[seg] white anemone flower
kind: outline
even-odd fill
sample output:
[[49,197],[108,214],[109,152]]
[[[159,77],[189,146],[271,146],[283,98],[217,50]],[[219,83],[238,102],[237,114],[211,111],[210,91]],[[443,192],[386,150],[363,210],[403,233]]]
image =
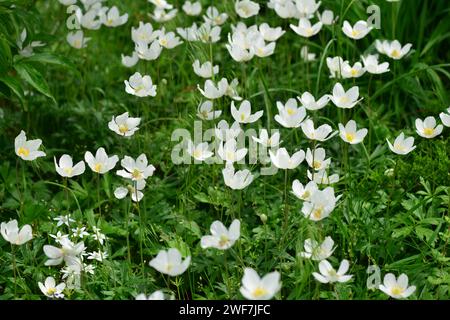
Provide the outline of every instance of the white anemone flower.
[[441,134],[443,130],[443,126],[442,124],[436,125],[436,120],[434,117],[430,116],[428,117],[427,117],[423,120],[420,119],[416,119],[415,124],[416,128],[416,132],[422,137],[430,139],[435,137]]
[[355,26],[351,26],[349,22],[347,20],[343,22],[342,30],[346,36],[352,39],[357,40],[364,38],[372,29],[372,27],[366,22],[368,21],[361,20],[357,21],[354,25]]
[[38,150],[42,143],[42,139],[27,140],[26,134],[22,129],[20,133],[15,139],[14,146],[16,155],[22,159],[28,161],[32,161],[40,157],[47,156],[44,152]]
[[333,92],[331,96],[330,97],[332,102],[334,103],[336,107],[343,108],[347,109],[352,108],[360,101],[364,98],[362,98],[358,100],[359,96],[359,88],[358,86],[354,86],[347,91],[346,91],[340,83],[336,83],[334,87],[333,88]]
[[210,229],[211,235],[206,235],[201,238],[201,247],[204,249],[212,247],[220,250],[224,250],[228,249],[233,246],[235,242],[239,239],[240,235],[240,221],[234,218],[228,230],[221,221],[215,221],[211,224]]
[[269,152],[270,158],[272,162],[277,168],[286,170],[287,169],[294,169],[300,165],[303,161],[305,158],[305,153],[302,149],[296,152],[291,156],[290,156],[285,148],[281,148],[277,150],[275,154],[270,149]]
[[195,60],[192,66],[195,74],[203,78],[210,78],[219,73],[219,66],[213,66],[210,61],[208,61],[200,65],[200,62],[197,58],[197,60]]
[[396,299],[400,299],[407,298],[416,290],[416,286],[408,286],[408,276],[403,273],[396,279],[395,275],[391,273],[384,275],[383,284],[379,285],[379,289],[388,295]]
[[350,144],[357,144],[361,143],[367,134],[368,133],[368,129],[364,128],[357,130],[356,123],[353,119],[347,122],[347,123],[344,128],[344,125],[340,123],[338,124],[339,130],[339,134],[342,140]]
[[96,152],[95,158],[92,153],[88,151],[85,154],[85,161],[93,172],[100,174],[104,174],[113,169],[116,165],[119,160],[118,156],[116,155],[109,157],[106,152],[104,148],[100,147]]
[[162,273],[166,274],[170,276],[176,276],[180,275],[186,271],[189,266],[191,260],[191,256],[187,256],[183,261],[181,254],[177,248],[171,248],[167,250],[161,250],[155,258],[150,261],[149,265],[154,268],[158,271]]
[[83,174],[85,171],[85,165],[84,161],[80,161],[75,165],[73,165],[73,161],[71,156],[66,154],[63,154],[60,159],[58,163],[55,156],[54,158],[54,162],[57,173],[61,176],[66,178],[70,178]]
[[306,239],[304,242],[304,252],[301,252],[301,256],[305,258],[311,259],[317,261],[328,259],[332,254],[335,249],[334,246],[334,242],[331,237],[327,236],[324,241],[320,245],[317,241],[310,239]]
[[64,298],[64,296],[63,292],[66,287],[66,285],[64,282],[57,285],[56,284],[55,279],[52,277],[47,277],[44,282],[45,283],[38,282],[38,285],[42,293],[46,296],[50,298]]
[[242,286],[240,289],[241,294],[247,299],[252,300],[268,300],[272,299],[275,294],[281,289],[280,273],[276,271],[266,274],[262,279],[254,269],[250,268],[244,268],[244,275],[242,279]]
[[241,102],[240,107],[241,108],[237,109],[234,104],[234,101],[231,102],[231,113],[235,121],[246,124],[255,122],[260,118],[262,117],[263,113],[263,111],[258,111],[253,114],[251,114],[251,105],[249,101],[245,100]]
[[19,231],[18,223],[15,219],[6,223],[2,222],[0,226],[1,235],[2,235],[4,239],[12,244],[17,245],[21,245],[31,240],[32,238],[32,229],[30,225],[26,224]]
[[345,274],[349,268],[349,264],[348,260],[344,259],[341,263],[337,272],[327,260],[322,260],[319,264],[319,268],[320,274],[316,272],[313,272],[313,276],[321,283],[331,283],[338,282],[342,283],[347,282],[354,276]]
[[200,119],[205,120],[213,120],[219,118],[223,111],[219,110],[214,110],[213,107],[213,102],[208,100],[201,103],[200,103],[197,109],[197,115]]
[[234,190],[240,190],[244,189],[252,183],[254,177],[248,169],[241,170],[235,171],[234,166],[227,163],[225,168],[221,171],[224,179],[224,183],[229,187]]
[[153,175],[155,168],[152,164],[148,165],[148,160],[145,154],[140,154],[136,160],[126,155],[121,161],[121,166],[126,170],[121,170],[117,171],[117,175],[121,176],[121,177],[135,181],[144,180]]
[[134,95],[139,97],[156,96],[156,90],[157,86],[153,84],[151,77],[148,75],[143,76],[138,72],[134,73],[129,79],[124,81],[125,85],[125,89],[127,93]]
[[141,121],[141,118],[137,118],[129,117],[129,114],[130,113],[126,112],[118,116],[113,116],[111,121],[108,124],[108,128],[113,131],[119,135],[126,137],[129,137],[133,135],[139,129],[138,127]]

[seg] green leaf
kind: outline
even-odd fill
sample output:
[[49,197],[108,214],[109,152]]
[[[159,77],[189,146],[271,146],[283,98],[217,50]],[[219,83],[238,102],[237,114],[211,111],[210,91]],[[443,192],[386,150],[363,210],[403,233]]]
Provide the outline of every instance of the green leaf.
[[66,58],[55,55],[48,53],[37,53],[29,57],[21,57],[16,60],[16,62],[36,62],[46,64],[51,64],[61,66],[65,68],[68,68],[77,71],[75,66],[67,59]]
[[393,231],[392,236],[394,238],[405,237],[409,235],[412,232],[413,228],[412,226],[408,226],[406,227],[402,227],[404,228],[397,229]]
[[55,99],[51,93],[46,81],[40,72],[32,66],[21,61],[13,66],[15,69],[22,78],[24,80],[37,90],[46,96],[50,98],[56,103]]
[[11,62],[12,59],[10,46],[7,40],[5,39],[3,35],[0,35],[0,71],[4,71],[9,69]]
[[432,238],[434,233],[433,230],[428,229],[420,226],[419,226],[415,228],[415,232],[417,235],[421,240],[425,240],[428,242],[430,242],[431,238]]
[[24,104],[25,99],[24,95],[23,90],[19,81],[15,78],[5,74],[6,75],[0,75],[0,82],[4,83],[19,99],[22,105]]

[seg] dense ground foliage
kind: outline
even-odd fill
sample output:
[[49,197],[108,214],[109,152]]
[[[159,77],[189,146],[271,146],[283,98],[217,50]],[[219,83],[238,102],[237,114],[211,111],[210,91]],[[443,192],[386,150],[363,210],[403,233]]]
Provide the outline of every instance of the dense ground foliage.
[[[168,1],[178,10],[171,20],[159,22],[165,1],[102,1],[97,11],[95,1],[0,1],[0,220],[3,224],[0,240],[0,299],[39,299],[63,297],[67,299],[135,299],[138,294],[159,291],[176,299],[235,299],[252,298],[301,299],[386,299],[390,296],[377,287],[387,273],[404,274],[416,288],[409,299],[448,299],[450,282],[449,240],[450,236],[450,186],[449,71],[450,8],[446,1],[402,0],[397,2],[377,1],[324,0],[309,17],[313,25],[319,21],[316,13],[329,9],[335,14],[331,25],[326,20],[317,34],[306,37],[295,32],[302,6],[315,1],[258,1],[258,14],[243,18],[253,7],[236,12],[235,1],[201,1],[201,15],[187,15],[182,0]],[[301,158],[301,163],[267,176],[260,169],[270,166],[283,167],[275,153],[252,163],[249,149],[243,163],[234,163],[244,176],[231,181],[224,163],[173,163],[174,154],[187,154],[188,142],[171,135],[182,128],[193,137],[219,125],[224,118],[230,126],[236,119],[246,134],[251,127],[260,139],[260,129],[279,130],[280,147]],[[191,65],[197,60],[219,66],[219,72],[211,77],[215,85],[225,77],[228,89],[212,101],[214,110],[222,110],[221,116],[207,121],[198,109],[212,92]],[[360,39],[352,39],[342,29],[344,22],[367,21],[376,11],[366,12],[371,4],[379,7],[378,26]],[[198,36],[195,42],[184,39],[182,29],[196,23],[203,32],[221,22],[219,39]],[[103,147],[116,167],[103,175],[85,154]],[[379,63],[389,62],[389,71],[378,74],[358,69],[355,63],[372,54],[378,54]],[[228,228],[234,219],[241,221],[235,244],[236,231],[207,242],[211,224],[218,219]],[[155,267],[154,257],[170,248],[177,248],[186,264]],[[112,126],[108,123],[124,113],[141,118],[138,131],[123,136],[131,127]],[[16,140],[23,129],[27,139],[41,139],[44,156],[27,162],[33,148]],[[5,224],[15,219],[20,227],[30,225],[33,239],[12,239]],[[403,57],[400,52],[381,52],[375,40],[397,40],[403,45],[413,45]],[[306,258],[305,240],[312,239],[320,244],[331,236],[332,247]],[[346,90],[358,86],[357,104],[350,107],[336,107],[353,99],[336,96],[337,82]],[[212,149],[221,139],[213,138],[207,141],[214,156],[236,160],[235,148]],[[297,16],[283,19],[273,6],[297,2]],[[324,108],[312,111],[302,95],[306,92],[329,101]],[[256,27],[266,23],[286,31],[273,42]],[[328,262],[337,270],[343,259],[349,262],[348,279],[332,272],[320,275]],[[306,122],[330,127],[329,138],[316,140]],[[368,131],[360,142],[357,134],[339,130],[351,120]],[[141,45],[131,33],[141,23],[151,23],[153,30],[141,31],[140,36],[154,38]],[[59,160],[64,153],[72,156],[74,164],[86,159],[85,169],[65,167]],[[124,163],[125,155],[135,159],[144,153],[149,162],[144,168]],[[210,5],[228,16],[226,20],[202,18]],[[442,132],[432,126],[421,127],[416,120],[431,117],[444,124]],[[137,72],[150,76],[155,89],[129,79]],[[399,144],[389,147],[400,134],[414,138],[414,149]],[[252,268],[261,276],[274,272],[265,284],[256,285],[248,268]],[[256,120],[237,110],[249,100],[252,115],[261,110],[262,116]],[[319,189],[307,195],[301,190],[313,177]],[[305,114],[295,126],[282,125],[296,112]],[[308,158],[307,150],[325,149],[326,157]],[[48,276],[66,287],[42,286]],[[120,18],[108,14],[101,7],[118,7]],[[332,57],[343,57],[332,78]],[[244,148],[260,145],[247,135]],[[136,48],[140,60],[134,65],[129,57]],[[189,150],[197,158],[207,156],[204,150]],[[295,111],[286,106],[292,97],[299,110]],[[142,200],[136,189],[146,179]],[[146,46],[152,42],[163,51],[150,58],[157,50]],[[75,3],[81,11],[67,9],[65,4]],[[391,296],[403,289],[392,284]],[[86,16],[90,9],[95,14],[91,22]],[[84,45],[78,29],[89,39]],[[234,78],[239,82],[234,91],[231,83]],[[211,66],[206,66],[202,73],[211,73]],[[266,45],[277,43],[273,52]],[[305,27],[303,31],[310,35],[313,30]]]

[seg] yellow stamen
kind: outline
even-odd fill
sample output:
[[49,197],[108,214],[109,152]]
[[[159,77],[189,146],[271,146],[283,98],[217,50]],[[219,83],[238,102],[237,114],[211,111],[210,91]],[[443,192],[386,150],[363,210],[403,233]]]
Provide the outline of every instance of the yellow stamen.
[[18,149],[18,155],[26,157],[29,156],[30,152],[30,150],[26,148],[22,147],[21,147],[19,148]]
[[123,134],[125,134],[129,129],[127,125],[123,124],[119,125],[119,132]]
[[394,295],[401,295],[405,290],[406,289],[396,286],[391,289],[391,293]]
[[434,133],[434,129],[432,128],[424,128],[424,134],[427,136],[432,136]]
[[345,136],[347,141],[349,142],[353,142],[355,138],[355,134],[351,133],[346,133]]
[[400,57],[400,52],[397,50],[393,50],[391,54],[392,57],[396,58]]
[[94,171],[98,173],[100,172],[102,168],[102,164],[98,163],[96,165],[95,163],[94,170]]
[[219,247],[223,247],[229,242],[229,238],[225,235],[221,235],[220,238],[219,243]]
[[252,293],[254,297],[258,298],[263,296],[267,294],[268,292],[265,288],[259,287],[258,287],[252,292],[254,293]]
[[142,176],[141,172],[137,169],[134,169],[132,173],[132,177],[137,180],[141,178]]

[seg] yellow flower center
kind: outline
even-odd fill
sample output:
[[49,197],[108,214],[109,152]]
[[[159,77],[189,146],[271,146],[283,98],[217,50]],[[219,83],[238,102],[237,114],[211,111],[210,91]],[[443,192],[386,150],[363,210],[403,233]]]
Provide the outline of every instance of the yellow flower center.
[[173,269],[173,265],[169,263],[168,265],[167,263],[166,270],[168,272],[169,272]]
[[323,211],[323,207],[318,207],[320,208],[316,208],[313,212],[313,214],[312,212],[314,218],[316,219],[320,219],[322,217]]
[[233,160],[234,158],[234,153],[230,151],[226,152],[226,158],[229,160]]
[[47,292],[48,295],[52,295],[56,293],[56,288],[49,288],[48,287]]
[[127,125],[122,124],[120,125],[119,126],[119,132],[123,134],[125,134],[129,129]]
[[26,148],[22,147],[21,147],[19,148],[18,149],[18,155],[26,157],[29,156],[30,152],[30,150]]
[[310,197],[310,192],[309,191],[305,191],[302,196],[302,199],[306,199]]
[[73,171],[73,168],[65,168],[64,171],[67,175],[71,175]]
[[137,93],[144,89],[144,86],[142,85],[140,85],[135,88],[134,89],[136,93]]
[[208,118],[208,111],[202,111],[201,114],[203,118]]
[[357,70],[352,68],[350,74],[351,72],[351,74],[354,78],[358,73],[358,71]]
[[193,157],[196,158],[200,158],[202,154],[201,150],[195,149],[193,153]]
[[95,172],[99,173],[101,170],[103,165],[101,163],[97,163],[96,165],[95,163],[94,170]]
[[393,50],[391,54],[392,57],[396,58],[400,57],[400,52],[397,50]]
[[352,33],[351,33],[353,37],[357,37],[360,33],[360,31],[356,30],[352,30]]
[[351,133],[346,133],[345,136],[347,141],[349,142],[353,142],[355,138],[355,134]]
[[259,287],[257,287],[252,293],[255,298],[259,298],[267,294],[268,292],[265,288]]
[[107,21],[107,25],[112,25],[113,24],[113,20],[112,19],[108,19]]
[[321,162],[320,161],[316,161],[316,159],[313,163],[314,170],[315,169],[319,169],[321,166]]
[[340,98],[340,103],[343,104],[347,103],[349,102],[349,98],[346,96],[344,96]]
[[398,144],[394,144],[394,149],[399,150],[397,151],[405,152],[406,150],[406,149],[403,145],[396,143]]
[[240,120],[243,121],[244,121],[246,117],[245,114],[241,114],[240,116]]
[[74,47],[79,48],[81,47],[81,41],[77,39],[73,42]]
[[406,289],[396,286],[391,289],[391,293],[394,295],[401,295],[405,290]]
[[139,169],[134,169],[132,173],[132,177],[137,180],[141,178],[142,176],[141,171],[137,170]]
[[167,46],[168,42],[167,39],[160,39],[160,41],[159,41],[161,46],[165,46],[163,47]]
[[229,241],[229,239],[226,235],[222,235],[220,236],[219,245],[220,247],[224,247]]
[[291,108],[287,108],[287,111],[288,115],[292,116],[295,112],[296,111]]
[[434,129],[432,128],[424,128],[424,134],[428,136],[430,136],[434,134]]
[[258,48],[257,50],[259,55],[263,55],[264,54],[264,50],[262,48]]
[[314,33],[313,29],[312,28],[308,28],[306,31],[307,35],[310,36]]

